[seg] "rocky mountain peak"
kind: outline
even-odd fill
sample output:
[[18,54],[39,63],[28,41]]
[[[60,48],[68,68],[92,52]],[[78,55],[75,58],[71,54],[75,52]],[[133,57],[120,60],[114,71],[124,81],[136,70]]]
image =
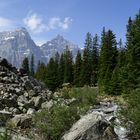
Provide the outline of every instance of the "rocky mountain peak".
[[5,58],[13,65],[17,67],[18,68],[20,68],[23,60],[26,57],[28,57],[30,61],[32,54],[34,54],[35,64],[36,65],[37,65],[39,60],[45,63],[47,63],[51,57],[55,56],[56,52],[60,53],[59,54],[63,53],[67,45],[72,52],[75,59],[76,54],[79,49],[78,46],[65,39],[63,36],[58,34],[55,38],[51,40],[39,47],[40,46],[37,46],[31,38],[26,28],[22,27],[17,29],[13,31],[8,31],[0,32],[0,57]]

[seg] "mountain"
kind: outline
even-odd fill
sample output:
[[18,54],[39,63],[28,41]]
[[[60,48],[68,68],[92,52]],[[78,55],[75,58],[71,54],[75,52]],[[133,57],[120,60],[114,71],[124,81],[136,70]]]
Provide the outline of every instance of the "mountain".
[[69,48],[72,52],[74,56],[75,57],[78,50],[79,49],[78,46],[66,40],[61,36],[59,35],[55,38],[50,41],[49,41],[41,46],[37,46],[31,38],[28,32],[25,28],[20,28],[13,31],[8,31],[0,32],[0,57],[5,58],[12,64],[15,66],[19,68],[20,67],[22,62],[25,57],[31,58],[32,54],[34,54],[35,64],[36,66],[39,60],[45,63],[47,63],[48,62],[50,58],[54,56],[56,52],[59,52],[60,54],[65,50],[66,46],[69,46]]
[[30,58],[32,54],[34,54],[35,60],[35,62],[42,59],[42,57],[41,57],[43,54],[41,50],[39,48],[34,42],[31,38],[29,34],[25,28],[21,28],[19,29],[14,30],[16,31],[11,31],[1,32],[0,35],[0,55],[2,58],[6,58],[10,63],[17,67],[20,67],[23,60],[26,56]]
[[74,58],[76,57],[77,52],[79,49],[78,45],[76,45],[69,41],[65,39],[64,38],[64,37],[60,35],[57,35],[55,38],[50,41],[49,41],[41,46],[40,49],[41,49],[43,53],[45,58],[47,58],[48,61],[51,57],[54,57],[57,52],[60,54],[62,54],[65,50],[67,45],[69,49],[72,53]]

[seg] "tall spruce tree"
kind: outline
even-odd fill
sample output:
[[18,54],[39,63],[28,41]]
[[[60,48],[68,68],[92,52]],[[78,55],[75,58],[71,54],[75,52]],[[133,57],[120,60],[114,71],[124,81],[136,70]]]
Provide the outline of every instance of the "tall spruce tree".
[[122,84],[123,76],[122,74],[124,70],[124,67],[126,63],[126,54],[125,56],[126,50],[122,43],[122,42],[121,38],[118,44],[118,58],[117,63],[113,71],[110,83],[111,83],[110,90],[110,92],[108,93],[115,95],[120,95],[122,92]]
[[30,75],[33,76],[34,76],[35,73],[34,68],[34,55],[32,53],[30,64]]
[[96,33],[93,39],[92,54],[92,65],[90,66],[92,66],[91,81],[91,85],[95,86],[97,83],[97,78],[98,70],[98,66],[99,52],[98,53],[99,45],[99,39]]
[[81,78],[80,76],[82,67],[81,68],[82,64],[82,60],[80,51],[78,51],[77,54],[74,67],[74,85],[78,87],[80,86]]
[[58,77],[57,71],[58,67],[57,64],[53,58],[52,57],[49,61],[48,65],[47,66],[47,71],[45,81],[46,85],[50,90],[55,91],[58,86],[58,79],[57,75]]
[[92,37],[90,33],[89,32],[86,34],[85,45],[83,53],[82,65],[81,78],[81,86],[88,85],[92,84],[91,83],[91,79],[92,67],[91,68],[92,62]]
[[138,87],[140,83],[140,61],[139,63],[140,59],[140,10],[139,12],[136,16],[134,20],[133,21],[130,17],[129,19],[127,27],[127,41],[126,45],[127,49],[126,55],[127,59],[127,70],[126,68],[128,75],[127,83],[127,87],[129,86],[128,90],[129,89],[134,89]]
[[110,89],[110,82],[112,75],[112,73],[117,63],[117,55],[118,57],[117,45],[116,41],[115,36],[111,30],[108,30],[106,33],[105,30],[103,30],[102,37],[102,39],[101,48],[99,62],[100,60],[99,70],[100,74],[99,75],[99,85],[104,88],[102,89],[106,92],[108,92],[108,89]]
[[39,61],[38,64],[37,69],[35,75],[36,79],[38,79],[40,81],[45,82],[45,79],[47,71],[46,65],[42,62]]
[[29,73],[29,62],[28,57],[25,57],[23,60],[22,64],[22,68],[25,70],[28,75]]
[[64,68],[64,83],[72,83],[73,81],[73,65],[72,54],[69,49],[67,45],[66,47],[66,50],[64,54],[65,65]]
[[64,81],[64,73],[65,65],[64,54],[62,53],[60,57],[60,59],[58,67],[58,75],[59,87],[61,87]]

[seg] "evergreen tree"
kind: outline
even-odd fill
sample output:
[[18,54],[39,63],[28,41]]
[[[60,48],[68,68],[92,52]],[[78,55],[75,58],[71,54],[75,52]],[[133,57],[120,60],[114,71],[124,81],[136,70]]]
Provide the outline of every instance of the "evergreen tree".
[[73,65],[72,54],[68,48],[68,46],[66,46],[66,50],[64,54],[65,65],[64,68],[64,83],[72,83],[73,81]]
[[81,81],[80,85],[82,86],[86,85],[90,85],[91,80],[90,76],[91,78],[91,65],[89,64],[88,57],[88,50],[89,49],[85,48],[83,54],[82,64],[82,68],[80,76]]
[[35,76],[37,80],[38,79],[40,81],[45,82],[45,79],[47,71],[46,65],[42,62],[39,61],[38,64]]
[[33,53],[31,57],[30,68],[30,75],[33,76],[34,76],[35,72],[34,71],[34,56]]
[[106,92],[109,92],[107,91],[110,87],[110,82],[112,75],[112,73],[116,65],[117,61],[117,56],[118,54],[116,41],[115,36],[111,30],[108,30],[106,33],[105,30],[103,30],[102,37],[101,48],[99,62],[100,60],[99,71],[99,81],[98,81],[100,86],[104,88],[102,89]]
[[80,76],[81,72],[82,60],[80,51],[78,51],[75,62],[74,69],[74,86],[75,84],[78,88],[80,86],[81,78]]
[[99,55],[98,51],[99,43],[97,33],[93,39],[92,54],[92,66],[91,81],[91,85],[95,86],[97,82],[98,67],[98,61],[99,57],[98,59]]
[[124,67],[126,63],[126,56],[125,52],[126,54],[126,50],[125,48],[122,44],[122,40],[120,40],[118,44],[119,45],[118,56],[118,60],[116,65],[113,71],[111,81],[110,93],[114,95],[118,95],[122,93],[122,87],[123,75]]
[[46,85],[50,90],[55,91],[58,86],[58,78],[57,75],[58,77],[57,72],[57,68],[58,70],[57,65],[53,58],[51,58],[47,66],[47,70],[45,80]]
[[22,68],[25,70],[28,75],[29,73],[29,62],[28,57],[25,57],[23,60],[22,64]]
[[65,65],[64,54],[62,52],[60,59],[60,61],[58,67],[58,76],[59,86],[61,87],[63,83],[64,79],[64,73]]
[[90,85],[91,83],[92,68],[91,66],[92,64],[92,37],[90,33],[88,32],[86,35],[85,43],[85,47],[83,53],[82,69],[81,74],[81,86],[86,85]]
[[139,10],[139,15],[138,13],[133,21],[130,17],[129,19],[127,27],[127,41],[126,45],[127,49],[126,53],[127,63],[126,68],[127,66],[126,70],[128,74],[127,83],[127,87],[130,87],[127,89],[134,89],[138,87],[140,83],[140,61],[139,63],[140,57],[140,12]]

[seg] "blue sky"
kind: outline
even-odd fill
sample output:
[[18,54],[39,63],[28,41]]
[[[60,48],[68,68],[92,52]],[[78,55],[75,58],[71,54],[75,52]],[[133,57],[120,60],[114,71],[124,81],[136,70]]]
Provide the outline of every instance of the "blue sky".
[[134,18],[140,8],[140,0],[0,0],[0,31],[8,30],[12,30],[16,28],[23,27],[27,28],[31,36],[37,44],[41,44],[53,38],[58,34],[63,35],[67,39],[79,45],[79,47],[83,47],[86,33],[90,31],[93,35],[96,33],[100,35],[104,25],[107,29],[112,29],[116,35],[117,39],[122,38],[125,42],[126,27],[127,21],[130,16]]

